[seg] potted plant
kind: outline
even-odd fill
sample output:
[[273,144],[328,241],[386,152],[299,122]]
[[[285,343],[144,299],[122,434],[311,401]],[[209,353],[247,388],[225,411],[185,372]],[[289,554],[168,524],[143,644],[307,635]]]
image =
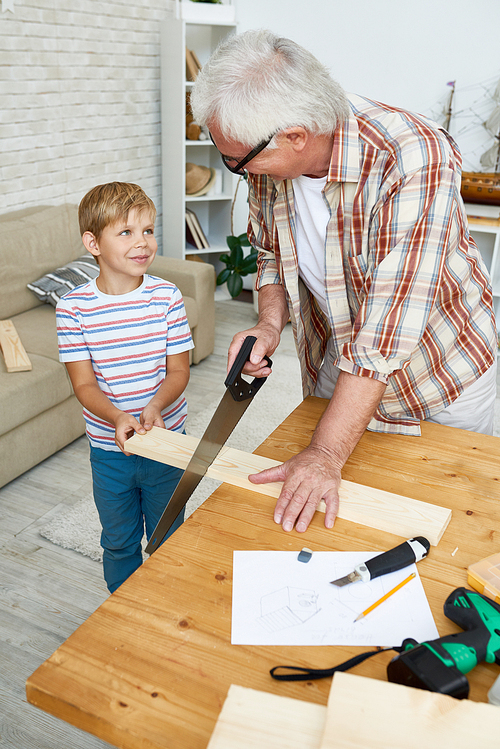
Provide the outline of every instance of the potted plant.
[[251,252],[245,256],[243,248],[251,246],[246,234],[234,235],[233,216],[235,203],[239,186],[241,181],[245,177],[240,177],[237,184],[231,207],[231,235],[227,236],[226,241],[230,252],[221,254],[218,259],[226,266],[220,272],[217,277],[217,285],[227,284],[227,288],[231,297],[234,298],[240,294],[243,288],[243,277],[252,274],[256,273],[258,252],[254,247]]

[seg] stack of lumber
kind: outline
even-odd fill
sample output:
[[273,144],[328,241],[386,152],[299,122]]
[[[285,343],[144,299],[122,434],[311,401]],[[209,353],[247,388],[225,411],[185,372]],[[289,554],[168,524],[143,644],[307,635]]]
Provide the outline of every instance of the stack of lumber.
[[497,706],[465,700],[458,700],[449,696],[341,672],[334,674],[327,707],[303,701],[231,685],[207,749],[309,749],[421,749],[425,747],[438,747],[442,749],[469,749],[474,746],[484,749],[498,749],[500,732],[500,710]]

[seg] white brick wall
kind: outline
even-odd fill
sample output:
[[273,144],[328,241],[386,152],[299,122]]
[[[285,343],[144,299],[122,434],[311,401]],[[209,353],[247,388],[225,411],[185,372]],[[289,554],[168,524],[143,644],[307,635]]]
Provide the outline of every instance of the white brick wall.
[[0,12],[0,214],[42,204],[78,203],[88,189],[100,183],[114,179],[139,183],[154,201],[158,209],[157,236],[161,248],[160,60],[160,24],[173,4],[173,0],[48,0],[15,0],[15,13]]

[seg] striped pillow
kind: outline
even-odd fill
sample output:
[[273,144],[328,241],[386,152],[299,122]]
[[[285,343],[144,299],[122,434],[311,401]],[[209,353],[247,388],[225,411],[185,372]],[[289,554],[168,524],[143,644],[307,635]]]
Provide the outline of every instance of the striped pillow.
[[27,287],[36,294],[40,301],[48,303],[55,307],[62,296],[76,287],[85,283],[99,275],[99,267],[90,255],[82,255],[82,256],[66,265],[46,274],[35,282],[27,284]]

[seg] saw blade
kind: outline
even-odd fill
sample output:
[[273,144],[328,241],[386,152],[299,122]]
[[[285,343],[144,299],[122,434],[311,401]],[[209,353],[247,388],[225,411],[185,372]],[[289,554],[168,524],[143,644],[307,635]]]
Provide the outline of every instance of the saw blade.
[[150,555],[159,546],[170,529],[179,514],[217,456],[252,400],[235,402],[228,390],[224,395],[188,464],[150,539],[145,551]]
[[[150,538],[145,550],[147,554],[152,554],[160,545],[179,514],[219,453],[251,402],[255,394],[267,378],[256,378],[250,383],[241,378],[241,372],[248,359],[256,339],[252,336],[248,336],[243,343],[237,357],[225,382],[227,389],[193,454],[157,525]],[[271,360],[267,357],[268,366],[272,365]]]

